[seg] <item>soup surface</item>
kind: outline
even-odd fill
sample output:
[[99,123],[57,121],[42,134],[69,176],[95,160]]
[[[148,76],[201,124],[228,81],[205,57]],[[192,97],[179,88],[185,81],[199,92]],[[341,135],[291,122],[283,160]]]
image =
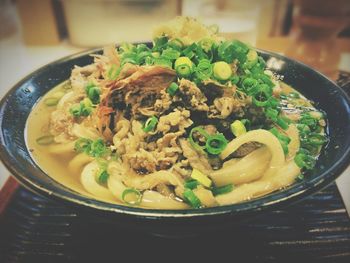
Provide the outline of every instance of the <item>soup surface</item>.
[[216,27],[207,27],[190,18],[180,17],[160,27],[155,32],[153,46],[124,44],[119,47],[106,47],[102,55],[94,55],[94,64],[73,68],[70,79],[55,87],[42,98],[34,108],[27,122],[27,143],[34,160],[48,175],[64,185],[80,193],[104,201],[145,208],[168,209],[198,208],[232,204],[249,200],[283,188],[303,178],[306,171],[313,168],[320,150],[327,140],[324,130],[326,124],[324,114],[313,107],[311,102],[267,69],[264,61],[253,48],[237,40],[226,40],[219,37]]

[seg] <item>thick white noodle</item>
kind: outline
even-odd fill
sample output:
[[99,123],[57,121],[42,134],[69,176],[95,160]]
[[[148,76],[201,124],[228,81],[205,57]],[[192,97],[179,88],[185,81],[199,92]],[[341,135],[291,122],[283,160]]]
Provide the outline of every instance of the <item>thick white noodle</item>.
[[130,173],[127,172],[127,176],[123,178],[123,182],[129,187],[135,188],[140,190],[144,190],[151,189],[155,187],[159,184],[162,184],[171,185],[175,186],[175,190],[177,195],[182,196],[184,185],[183,187],[184,182],[182,178],[176,174],[173,173],[169,171],[162,170],[147,175],[145,176]]
[[267,179],[263,177],[263,178],[257,181],[250,183],[241,185],[235,188],[229,193],[216,196],[217,202],[221,205],[226,205],[233,204],[252,199],[269,193],[273,191],[278,190],[291,184],[292,184],[300,172],[300,168],[295,164],[294,160],[287,163],[282,167],[271,177]]
[[71,91],[67,93],[59,100],[59,101],[57,105],[57,109],[61,109],[63,108],[66,101],[71,100],[69,99],[75,95],[74,92],[75,91]]
[[108,188],[112,195],[120,201],[123,202],[122,198],[122,194],[127,188],[122,182],[118,176],[114,175],[110,175],[108,179],[107,184]]
[[80,173],[83,168],[83,166],[90,162],[91,162],[95,159],[94,158],[84,153],[80,153],[77,155],[69,162],[68,167],[68,168],[72,175],[76,175],[80,174]]
[[95,129],[90,127],[86,127],[80,124],[74,123],[73,127],[72,128],[72,132],[76,137],[81,138],[85,138],[93,140],[100,138],[100,136]]
[[270,132],[266,130],[260,129],[250,131],[245,134],[238,137],[230,142],[220,156],[223,159],[227,158],[230,154],[234,152],[241,146],[246,143],[251,142],[258,142],[267,146],[267,147],[271,152],[272,156],[269,168],[266,170],[265,174],[271,175],[275,173],[279,168],[283,166],[285,159],[283,149],[278,139]]
[[232,183],[232,184],[237,185],[250,182],[258,179],[262,177],[270,162],[271,156],[269,149],[265,147],[261,147],[231,165],[226,165],[225,167],[215,171],[210,174],[209,175],[217,186],[221,186]]
[[99,166],[97,162],[95,161],[92,162],[85,166],[81,174],[81,182],[84,188],[90,193],[98,197],[109,199],[113,199],[113,196],[109,190],[105,187],[99,184],[96,180],[96,175],[99,170]]
[[155,209],[186,209],[190,207],[185,203],[180,201],[177,201],[169,197],[167,197],[163,195],[158,192],[150,190],[146,190],[143,194],[142,199],[141,206],[144,207]]
[[[151,189],[160,183],[164,183],[173,185],[178,186],[183,185],[182,181],[174,174],[170,172],[164,171],[159,172],[144,176],[133,176],[131,180],[128,180],[128,187],[123,182],[125,179],[125,168],[118,161],[114,161],[109,163],[108,170],[110,176],[107,184],[108,188],[115,198],[122,201],[122,194],[124,190],[130,187],[140,190]],[[181,202],[165,196],[155,191],[147,190],[143,192],[142,200],[140,204],[141,207],[156,209],[184,209],[188,208],[187,204]]]

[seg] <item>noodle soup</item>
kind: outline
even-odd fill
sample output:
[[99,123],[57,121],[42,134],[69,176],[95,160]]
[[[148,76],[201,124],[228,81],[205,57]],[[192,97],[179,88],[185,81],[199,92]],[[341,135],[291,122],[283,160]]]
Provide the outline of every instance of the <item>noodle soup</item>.
[[304,96],[280,80],[270,71],[265,68],[265,62],[254,49],[237,40],[229,41],[220,38],[212,27],[206,27],[193,19],[181,17],[155,30],[153,46],[124,44],[117,48],[109,47],[104,49],[103,55],[94,55],[94,64],[73,68],[70,79],[48,92],[34,108],[27,122],[27,142],[33,158],[46,173],[57,181],[78,192],[108,202],[157,209],[188,209],[233,204],[256,198],[283,188],[303,178],[305,172],[313,168],[320,150],[327,140],[324,130],[326,123],[324,114],[316,109]]

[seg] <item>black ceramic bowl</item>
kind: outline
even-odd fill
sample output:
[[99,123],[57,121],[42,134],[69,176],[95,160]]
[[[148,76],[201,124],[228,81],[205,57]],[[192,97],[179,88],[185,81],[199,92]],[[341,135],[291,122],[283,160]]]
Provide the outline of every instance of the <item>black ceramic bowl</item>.
[[100,52],[102,50],[93,50],[64,58],[43,67],[26,77],[11,89],[1,101],[0,106],[0,154],[2,161],[19,182],[28,188],[40,194],[63,201],[85,212],[89,215],[127,226],[153,232],[173,234],[192,233],[213,227],[224,226],[265,212],[300,200],[323,188],[336,179],[349,164],[350,158],[350,118],[349,99],[345,93],[334,83],[321,74],[305,65],[285,57],[270,52],[260,51],[260,53],[265,59],[270,69],[284,76],[284,81],[294,87],[310,99],[315,102],[316,106],[327,113],[329,142],[323,151],[314,170],[301,182],[297,182],[286,189],[272,193],[261,198],[233,205],[195,210],[172,211],[168,210],[151,210],[122,206],[98,201],[84,196],[67,188],[49,177],[33,161],[28,151],[25,140],[25,124],[29,114],[35,104],[47,91],[68,78],[74,65],[84,66],[94,61],[88,54]]

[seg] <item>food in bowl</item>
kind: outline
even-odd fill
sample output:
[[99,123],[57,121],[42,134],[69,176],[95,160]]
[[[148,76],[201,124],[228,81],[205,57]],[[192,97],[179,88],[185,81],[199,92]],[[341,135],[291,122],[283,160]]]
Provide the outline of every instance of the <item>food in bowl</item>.
[[327,142],[325,114],[313,106],[311,102],[300,93],[282,81],[280,77],[267,69],[264,59],[251,47],[237,40],[226,40],[219,37],[216,27],[206,27],[194,19],[180,17],[156,30],[152,45],[130,43],[105,48],[102,55],[94,54],[94,64],[73,68],[70,79],[49,91],[33,109],[27,122],[27,143],[33,158],[46,173],[57,181],[78,192],[108,202],[155,209],[178,209],[199,208],[233,204],[253,199],[284,188],[302,178],[308,170],[312,170],[323,145]]

